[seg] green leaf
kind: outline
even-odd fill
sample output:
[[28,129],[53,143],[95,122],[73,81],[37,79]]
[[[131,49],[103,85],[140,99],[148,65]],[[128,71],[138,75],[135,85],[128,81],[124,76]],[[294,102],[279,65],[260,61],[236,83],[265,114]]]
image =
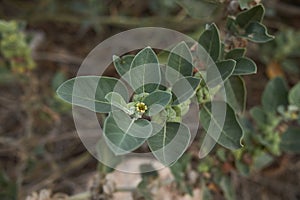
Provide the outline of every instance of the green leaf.
[[[97,142],[96,149],[97,156],[98,160],[101,160],[98,165],[101,173],[105,174],[110,172],[114,170],[113,167],[115,167],[120,163],[121,159],[115,156],[114,154],[108,146],[105,141],[104,137],[100,137],[102,138]],[[110,168],[111,167],[113,168]]]
[[120,57],[114,55],[113,58],[113,62],[116,69],[118,73],[121,77],[127,73],[130,69],[131,64],[134,58],[134,56],[132,55],[126,55],[120,58]]
[[[16,181],[15,181],[9,177],[9,176],[5,170],[1,170],[0,175],[0,189],[1,187],[0,194],[0,199],[5,200],[19,199],[18,198],[18,187]],[[1,22],[0,20],[0,24],[1,26]]]
[[270,165],[274,160],[274,157],[269,154],[269,153],[262,151],[260,151],[259,154],[254,156],[252,167],[255,171],[261,170],[266,167]]
[[[153,198],[153,194],[151,189],[154,181],[158,178],[158,173],[154,167],[150,163],[148,164],[141,164],[139,168],[140,168],[140,171],[142,179],[140,183],[138,184],[136,193],[137,192],[144,200],[152,200]],[[137,196],[136,197],[135,199],[139,199],[141,197]]]
[[257,107],[254,107],[250,110],[250,114],[255,121],[257,125],[263,126],[267,124],[268,124],[268,117],[265,111],[260,107],[256,106]]
[[173,105],[177,105],[191,98],[195,93],[195,91],[198,86],[200,82],[200,79],[193,77],[187,77],[179,79],[176,83],[175,83],[171,89],[172,94],[172,98],[173,102],[172,103]]
[[[286,58],[281,62],[281,66],[283,70],[289,74],[291,74],[295,73],[300,74],[300,69],[296,60],[291,58],[292,59]],[[288,53],[290,57],[291,55],[291,57],[293,56]],[[276,47],[280,49],[282,47]],[[291,49],[290,47],[287,49]],[[285,46],[284,44],[283,46]]]
[[131,119],[127,114],[122,111],[112,111],[106,119],[104,123],[104,127],[103,129],[105,138],[111,150],[117,155],[121,155],[129,153],[134,150],[141,146],[152,133],[152,127],[150,122],[144,119]]
[[244,57],[246,50],[245,48],[237,48],[233,49],[227,53],[226,54],[225,59],[237,59],[243,57]]
[[135,91],[137,93],[146,93],[144,92],[150,93],[157,89],[161,81],[161,73],[158,61],[158,59],[155,53],[150,47],[146,47],[137,54],[134,58],[131,64],[130,68],[129,77],[128,76],[129,83]]
[[212,87],[216,86],[222,82],[227,80],[232,74],[234,71],[236,63],[236,61],[229,59],[230,60],[226,60],[220,61],[215,63],[219,74],[216,71],[213,67],[208,68],[206,77],[207,79],[207,84],[211,87]]
[[251,0],[238,0],[239,4],[240,4],[240,8],[243,10],[244,9],[248,9],[249,7],[250,6],[248,4],[253,1]]
[[183,77],[190,76],[192,76],[193,71],[192,56],[188,46],[187,46],[185,42],[181,42],[176,46],[172,49],[169,55],[167,63],[166,76],[167,80],[173,85],[177,80]]
[[208,188],[206,183],[205,182],[204,180],[202,184],[201,182],[201,188],[202,192],[201,199],[206,200],[214,200],[214,198],[211,190]]
[[226,96],[227,101],[230,106],[236,111],[240,113],[243,113],[245,109],[246,103],[246,88],[244,80],[239,76],[233,76],[228,79],[227,80],[224,85],[225,86]]
[[268,82],[268,83],[263,93],[262,98],[262,103],[264,110],[271,113],[275,113],[277,112],[277,108],[282,105],[284,106],[288,105],[288,90],[286,82],[282,78],[278,77],[277,77]]
[[184,102],[178,105],[174,106],[172,106],[172,108],[176,113],[176,117],[180,117],[180,118],[187,114],[189,110],[191,102],[192,102],[190,98],[189,100],[187,100]]
[[[151,189],[153,181],[157,179],[158,177],[158,173],[152,165],[152,164],[148,163],[150,164],[144,164],[140,165],[141,178],[142,178],[141,182],[139,183],[137,187],[137,191],[136,191],[143,199],[148,200],[152,200],[153,198],[153,194]],[[136,196],[137,199],[139,199],[139,196]]]
[[268,34],[267,32],[267,28],[262,24],[258,22],[251,22],[245,29],[245,34],[242,34],[241,36],[248,39],[248,40],[259,43],[264,43],[270,41],[274,39],[274,36]]
[[255,74],[257,71],[257,67],[255,63],[251,59],[243,57],[236,59],[236,63],[237,61],[235,68],[233,72],[233,75],[242,75]]
[[290,105],[291,104],[296,106],[300,108],[300,83],[299,83],[295,85],[290,91],[288,97]]
[[170,168],[171,172],[174,176],[175,179],[177,183],[183,182],[185,177],[185,173],[184,173],[187,169],[191,160],[191,155],[187,154],[184,154],[181,158],[174,163]]
[[258,5],[256,6],[251,8],[251,9],[241,12],[236,16],[236,20],[235,20],[238,25],[242,28],[244,28],[248,26],[251,22],[261,22],[264,15],[264,7],[262,5]]
[[225,198],[228,200],[235,200],[236,198],[234,187],[230,177],[228,176],[222,176],[220,183],[219,183],[224,193]]
[[[166,123],[167,118],[166,113],[166,112],[167,111],[163,110],[158,117],[158,115],[156,115],[151,118],[151,123],[153,129],[152,132],[151,136],[152,135],[154,135],[161,131],[164,127]],[[160,119],[157,119],[158,118]],[[161,121],[158,121],[159,120]]]
[[209,1],[204,0],[198,1],[200,0],[176,0],[177,3],[186,10],[186,11],[191,17],[196,18],[202,19],[206,17],[210,17],[217,9],[219,5],[219,4]]
[[167,92],[158,90],[151,93],[145,98],[143,102],[148,106],[148,109],[145,114],[149,116],[152,116],[157,114],[161,111],[168,105],[171,100],[172,96],[170,92]]
[[217,27],[214,23],[210,25],[206,27],[206,29],[201,35],[198,41],[200,45],[204,48],[214,61],[217,61],[220,55],[220,52],[221,46],[219,32]]
[[139,170],[141,174],[142,179],[146,180],[158,178],[159,175],[157,169],[150,163],[144,163],[139,166]]
[[[115,78],[110,77],[94,76],[82,76],[80,77],[76,77],[69,80],[63,83],[56,91],[59,97],[65,101],[74,105],[86,108],[90,110],[95,112],[106,113],[111,111],[111,105],[105,98],[106,95],[111,92],[114,91],[118,93],[126,100],[128,100],[128,94],[126,86],[119,80]],[[75,85],[76,89],[73,89]]]
[[226,22],[226,27],[229,32],[233,34],[235,34],[239,32],[238,27],[238,25],[236,23],[234,18],[230,16],[228,16]]
[[148,144],[154,156],[161,162],[166,166],[167,166],[177,161],[182,155],[188,146],[189,144],[190,138],[191,138],[189,129],[184,124],[175,122],[167,122],[163,129],[159,131],[159,132],[148,139]]
[[129,109],[127,108],[127,104],[121,95],[115,92],[111,92],[109,93],[105,96],[105,98],[113,107],[114,108],[119,109],[123,111],[128,114],[132,114]]
[[142,180],[139,183],[135,192],[135,198],[133,199],[139,199],[141,198],[145,200],[153,200],[153,195],[154,195],[151,189],[153,184],[153,181],[157,179],[158,175],[158,172],[154,170],[156,169],[150,164],[141,164],[140,167],[141,176]]
[[187,154],[184,154],[181,158],[174,163],[170,168],[171,172],[175,179],[177,186],[180,190],[181,192],[186,193],[187,193],[192,196],[193,194],[193,192],[191,186],[185,182],[186,174],[185,172],[187,171],[189,164],[191,161],[191,155]]
[[147,120],[140,118],[141,119],[131,118],[129,115],[122,111],[116,110],[117,111],[113,111],[110,115],[114,120],[119,129],[120,129],[126,134],[130,135],[134,137],[143,138],[147,138],[151,135],[152,131],[152,127],[151,123]]
[[166,65],[160,65],[161,75],[161,83],[158,88],[159,90],[163,90],[163,91],[167,90],[167,88],[169,84],[166,78],[166,67],[167,69]]
[[[67,80],[65,73],[64,73],[60,71],[59,71],[57,72],[56,72],[52,80],[52,81],[51,85],[53,90],[57,90],[57,89],[61,84]],[[0,73],[1,75],[1,71]]]
[[219,60],[224,60],[225,58],[225,45],[223,41],[221,41],[221,45],[220,52]]
[[282,134],[280,147],[281,147],[282,150],[295,153],[300,153],[300,128],[298,127],[289,127],[287,131],[286,132]]
[[[237,149],[242,147],[241,143],[241,139],[243,135],[243,131],[240,125],[237,120],[236,116],[233,110],[229,105],[224,102],[215,101],[213,102],[207,103],[203,105],[203,107],[200,112],[200,121],[204,129],[205,129],[207,132],[209,127],[216,132],[220,132],[219,138],[218,136],[213,133],[208,133],[210,137],[223,146],[229,149]],[[212,106],[214,106],[214,109],[218,111],[219,110],[224,110],[222,109],[225,105],[226,107],[225,119],[223,127],[221,124],[222,119],[218,116],[221,113],[216,113],[215,117],[212,112]]]
[[236,160],[235,163],[236,168],[241,175],[247,177],[250,175],[250,169],[249,165],[245,163],[241,160]]
[[142,197],[142,199],[147,200],[153,200],[153,194],[151,193],[151,189],[147,187],[152,183],[147,180],[142,179],[142,181],[137,185],[137,189],[136,193]]

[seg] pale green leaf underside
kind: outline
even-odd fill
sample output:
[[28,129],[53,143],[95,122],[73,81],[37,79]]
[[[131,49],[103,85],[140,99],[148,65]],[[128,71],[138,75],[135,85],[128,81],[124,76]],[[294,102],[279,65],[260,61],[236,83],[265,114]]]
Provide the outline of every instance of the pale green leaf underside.
[[165,165],[167,166],[173,163],[179,159],[185,151],[188,146],[190,139],[190,132],[188,128],[183,124],[175,122],[167,122],[165,127],[160,131],[156,134],[148,139],[148,145],[155,157]]
[[216,62],[216,67],[213,66],[208,68],[206,78],[207,83],[210,87],[214,87],[222,82],[226,81],[232,74],[234,72],[236,64],[236,61],[232,60],[233,59],[229,59],[227,60]]
[[128,94],[126,86],[119,80],[115,78],[110,77],[96,76],[79,76],[81,77],[76,77],[69,80],[65,82],[57,89],[57,93],[60,98],[67,102],[78,106],[83,107],[95,112],[106,113],[111,111],[111,106],[109,102],[105,98],[106,95],[111,92],[114,91],[118,93],[126,100],[128,100]]
[[163,110],[169,103],[171,100],[171,98],[172,96],[170,92],[167,92],[158,90],[151,93],[145,98],[143,102],[147,105],[148,109],[145,114],[149,116],[152,116],[157,114]]
[[140,147],[151,134],[152,132],[152,127],[150,122],[144,119],[131,119],[127,114],[122,111],[112,111],[106,119],[104,125],[103,129],[105,138],[111,150],[117,155],[126,154]]
[[185,42],[181,42],[172,49],[169,55],[167,63],[166,73],[166,77],[169,82],[172,85],[179,79],[183,77],[190,76],[192,76],[193,71],[192,56],[188,46],[187,46]]
[[128,109],[127,104],[123,98],[119,93],[113,92],[108,93],[105,97],[106,100],[107,98],[107,100],[112,106],[112,110],[119,109],[123,111],[128,114],[131,114],[130,110]]
[[[216,137],[214,136],[219,134],[211,133],[213,134],[208,133],[210,137],[223,146],[230,149],[237,149],[242,147],[241,143],[241,139],[243,135],[243,131],[241,127],[236,118],[236,116],[234,112],[230,106],[224,102],[220,102],[214,101],[216,102],[207,103],[203,105],[203,107],[200,112],[200,120],[201,124],[206,131],[208,130],[209,126],[212,126],[213,130],[220,132],[219,138],[214,138]],[[220,107],[226,106],[226,111],[224,124],[222,127],[219,117],[214,116],[211,110],[212,103],[214,107],[215,105],[216,110],[223,110],[217,108]],[[219,114],[221,113],[217,113],[215,114]]]
[[158,61],[158,59],[155,53],[150,47],[146,47],[146,48],[140,51],[134,58],[132,62],[130,67],[130,71],[128,73],[128,78],[126,73],[125,75],[127,81],[129,79],[129,83],[136,93],[146,93],[144,92],[150,93],[157,89],[159,85],[161,82],[161,73]]
[[171,90],[172,94],[173,105],[177,105],[184,102],[192,97],[195,93],[195,91],[198,86],[201,80],[195,77],[186,77],[178,80],[173,86]]
[[121,58],[117,56],[114,55],[113,58],[114,65],[118,73],[121,77],[129,71],[130,69],[131,64],[133,59],[134,59],[134,55],[126,55],[121,57]]
[[106,169],[108,168],[107,166],[114,167],[115,167],[120,163],[121,159],[115,156],[113,152],[111,150],[106,142],[104,137],[101,137],[97,143],[96,147],[97,159],[101,160],[101,162],[106,164],[107,165],[106,167],[103,163],[102,165],[104,165]]

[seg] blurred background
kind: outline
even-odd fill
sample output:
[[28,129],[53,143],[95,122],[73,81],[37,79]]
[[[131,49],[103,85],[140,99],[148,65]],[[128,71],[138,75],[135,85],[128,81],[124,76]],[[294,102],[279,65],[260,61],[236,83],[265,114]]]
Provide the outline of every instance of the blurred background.
[[[170,28],[182,32],[197,40],[206,23],[214,22],[220,27],[222,38],[227,15],[235,14],[241,11],[238,2],[233,0],[153,0],[149,1],[131,0],[0,0],[0,136],[0,199],[23,199],[34,192],[38,193],[43,189],[49,190],[45,194],[63,193],[70,196],[92,190],[95,183],[95,175],[99,166],[96,160],[92,158],[83,146],[76,133],[71,112],[71,106],[60,101],[55,93],[56,88],[64,81],[69,78],[74,77],[82,61],[95,46],[107,38],[119,32],[138,27],[151,26]],[[276,36],[275,40],[266,44],[260,45],[248,43],[247,55],[258,64],[258,75],[245,76],[246,86],[248,91],[247,104],[247,109],[260,104],[261,95],[268,80],[278,76],[285,77],[289,85],[294,85],[300,80],[300,0],[266,0],[262,2],[266,9],[264,23],[268,28],[270,33]],[[242,199],[255,199],[244,196],[243,192],[256,194],[256,199],[290,199],[288,193],[298,194],[292,199],[300,199],[300,165],[299,156],[293,154],[277,156],[271,165],[259,171],[255,175],[235,181]],[[184,194],[179,192],[171,185],[166,189],[173,199],[183,199]],[[189,165],[199,165],[198,161],[194,159]],[[209,189],[218,194],[218,190],[210,185]],[[222,193],[215,198],[223,199]],[[193,147],[189,152],[193,156]],[[262,175],[263,179],[256,178]],[[260,3],[256,0],[252,3]]]

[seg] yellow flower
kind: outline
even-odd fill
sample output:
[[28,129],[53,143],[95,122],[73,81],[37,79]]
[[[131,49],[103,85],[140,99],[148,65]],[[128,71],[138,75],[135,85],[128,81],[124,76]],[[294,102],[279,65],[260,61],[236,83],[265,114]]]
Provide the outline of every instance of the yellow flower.
[[136,105],[136,110],[141,113],[146,113],[144,112],[148,109],[146,104],[142,102],[138,102]]

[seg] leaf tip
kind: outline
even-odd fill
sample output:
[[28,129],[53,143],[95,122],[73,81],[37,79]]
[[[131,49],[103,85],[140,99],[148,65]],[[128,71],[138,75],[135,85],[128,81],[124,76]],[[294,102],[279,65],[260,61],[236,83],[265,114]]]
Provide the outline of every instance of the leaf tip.
[[120,57],[115,55],[112,56],[114,57],[112,57],[114,62],[118,60],[119,58],[120,60]]

